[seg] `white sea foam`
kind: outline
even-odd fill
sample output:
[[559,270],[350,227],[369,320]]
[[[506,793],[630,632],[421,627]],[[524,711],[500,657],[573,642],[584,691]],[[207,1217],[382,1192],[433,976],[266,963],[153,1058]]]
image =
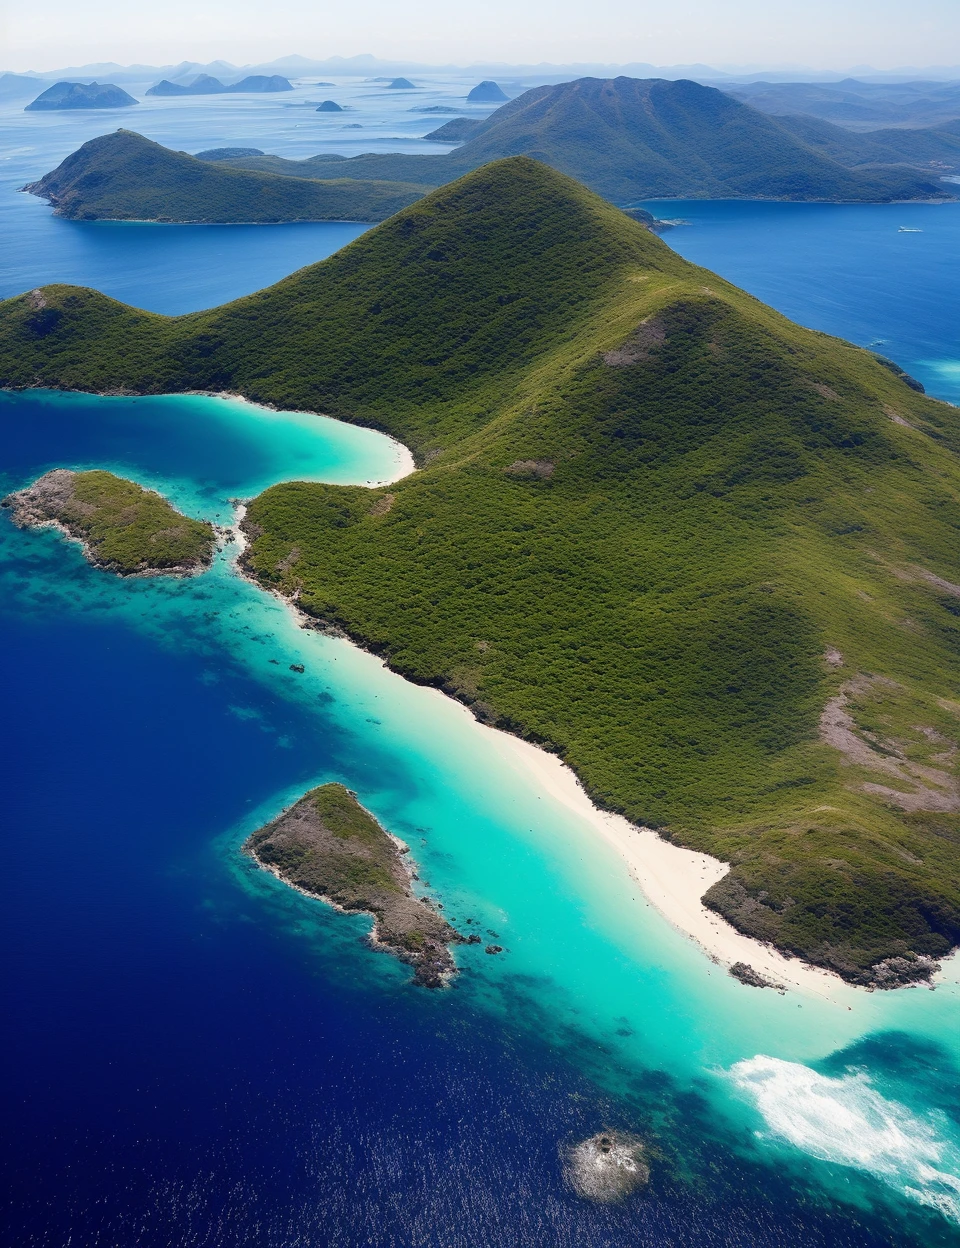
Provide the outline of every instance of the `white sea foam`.
[[774,1137],[787,1141],[817,1159],[864,1170],[925,1205],[931,1205],[953,1221],[960,1222],[960,1149],[950,1137],[950,1123],[938,1110],[921,1115],[880,1095],[862,1071],[831,1079],[804,1065],[762,1055],[734,1064],[730,1072],[737,1086],[753,1099]]

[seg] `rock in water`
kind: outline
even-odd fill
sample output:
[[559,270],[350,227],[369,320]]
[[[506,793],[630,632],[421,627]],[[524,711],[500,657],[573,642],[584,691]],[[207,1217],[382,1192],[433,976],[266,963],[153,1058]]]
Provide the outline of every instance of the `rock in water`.
[[640,1138],[623,1132],[604,1131],[597,1134],[573,1147],[569,1152],[565,1170],[567,1179],[579,1196],[599,1202],[613,1202],[623,1198],[639,1188],[645,1187],[649,1180],[649,1167],[645,1159],[644,1145]]

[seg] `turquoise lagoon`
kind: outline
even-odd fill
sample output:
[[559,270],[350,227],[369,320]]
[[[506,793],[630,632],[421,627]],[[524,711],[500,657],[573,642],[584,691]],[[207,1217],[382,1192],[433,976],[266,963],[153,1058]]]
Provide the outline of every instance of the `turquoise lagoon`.
[[[95,570],[53,532],[21,532],[0,520],[0,623],[8,697],[6,811],[8,991],[17,1024],[8,1046],[17,1243],[48,1244],[136,1234],[138,1243],[605,1244],[949,1244],[960,1239],[960,1117],[956,1104],[960,968],[953,960],[936,988],[869,994],[839,985],[834,1000],[742,987],[661,917],[589,824],[546,791],[502,739],[438,692],[408,684],[354,645],[301,627],[286,605],[237,576],[230,545],[207,574],[188,580],[121,580]],[[188,512],[224,522],[237,500],[289,477],[372,484],[410,470],[405,450],[381,435],[310,415],[268,412],[237,400],[198,396],[133,399],[33,393],[0,396],[5,492],[54,465],[109,467],[163,492]],[[342,780],[384,824],[411,844],[425,889],[456,924],[505,946],[496,958],[474,945],[456,951],[462,972],[451,991],[432,995],[409,985],[407,971],[362,942],[369,925],[294,894],[238,854],[243,838],[311,784]],[[611,1123],[644,1132],[656,1150],[652,1194],[611,1210],[580,1202],[563,1183],[564,1148]]]

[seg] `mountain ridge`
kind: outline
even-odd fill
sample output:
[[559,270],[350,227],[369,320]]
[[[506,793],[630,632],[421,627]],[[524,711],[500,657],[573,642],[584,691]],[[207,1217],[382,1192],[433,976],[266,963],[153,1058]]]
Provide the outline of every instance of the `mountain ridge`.
[[956,771],[960,676],[959,628],[960,426],[956,410],[913,391],[869,352],[795,325],[715,275],[688,263],[611,205],[539,162],[521,156],[495,162],[424,198],[321,263],[223,308],[172,319],[131,309],[92,291],[52,286],[0,304],[0,384],[140,393],[227,389],[276,406],[321,412],[388,431],[414,449],[421,469],[384,490],[286,482],[249,503],[247,571],[323,623],[351,634],[409,679],[443,688],[480,718],[552,749],[572,766],[595,802],[733,865],[704,899],[743,931],[861,983],[886,987],[927,978],[936,960],[960,943],[959,806]]

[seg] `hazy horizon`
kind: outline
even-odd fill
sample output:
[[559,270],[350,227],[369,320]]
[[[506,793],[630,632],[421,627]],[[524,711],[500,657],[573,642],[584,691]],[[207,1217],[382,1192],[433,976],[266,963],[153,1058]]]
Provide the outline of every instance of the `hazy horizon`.
[[702,64],[726,72],[834,72],[867,67],[876,72],[960,66],[960,8],[955,0],[915,0],[906,22],[901,0],[781,0],[775,7],[766,0],[677,0],[667,14],[660,4],[613,0],[582,6],[567,0],[528,0],[524,6],[493,0],[476,12],[452,11],[437,0],[413,0],[405,8],[374,0],[339,9],[314,7],[303,0],[278,0],[270,9],[268,30],[258,0],[171,0],[161,8],[139,2],[121,5],[115,0],[90,0],[81,9],[65,0],[51,0],[41,8],[4,0],[0,4],[0,52],[5,70],[42,72],[93,63],[164,65],[223,59],[240,66],[298,54],[317,61],[368,54],[382,59],[440,65],[645,64],[665,66]]

